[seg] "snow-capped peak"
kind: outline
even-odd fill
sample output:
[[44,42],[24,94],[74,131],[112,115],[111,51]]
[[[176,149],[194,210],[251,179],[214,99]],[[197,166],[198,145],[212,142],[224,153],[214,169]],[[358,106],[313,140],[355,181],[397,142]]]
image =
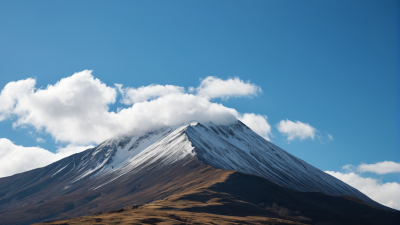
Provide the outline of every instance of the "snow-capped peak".
[[174,163],[184,163],[194,158],[205,164],[219,169],[232,170],[264,177],[271,181],[292,189],[305,192],[320,192],[332,195],[348,195],[356,197],[372,204],[377,204],[357,190],[339,180],[299,159],[266,140],[254,132],[240,121],[227,125],[217,125],[213,123],[200,123],[196,121],[191,121],[187,123],[172,127],[167,127],[149,132],[141,136],[123,137],[123,136],[108,140],[102,143],[95,148],[87,151],[82,158],[80,163],[76,166],[75,170],[79,171],[79,175],[73,180],[72,184],[91,177],[111,177],[107,182],[95,185],[91,189],[96,189],[112,182],[125,174],[151,170],[159,170]]

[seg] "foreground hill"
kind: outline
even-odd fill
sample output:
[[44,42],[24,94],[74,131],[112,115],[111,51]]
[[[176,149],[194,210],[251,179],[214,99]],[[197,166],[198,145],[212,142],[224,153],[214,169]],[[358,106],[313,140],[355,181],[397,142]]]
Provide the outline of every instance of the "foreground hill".
[[[325,222],[385,224],[396,224],[399,213],[375,202],[354,188],[295,157],[259,136],[241,122],[228,125],[202,124],[195,122],[184,125],[157,130],[138,137],[125,136],[108,140],[96,147],[63,159],[48,166],[23,173],[0,179],[0,224],[27,224],[49,220],[74,217],[112,210],[135,204],[150,203],[137,212],[152,210],[164,211],[168,209],[178,213],[203,213],[229,216],[275,218],[310,223]],[[153,202],[167,198],[164,202]]]

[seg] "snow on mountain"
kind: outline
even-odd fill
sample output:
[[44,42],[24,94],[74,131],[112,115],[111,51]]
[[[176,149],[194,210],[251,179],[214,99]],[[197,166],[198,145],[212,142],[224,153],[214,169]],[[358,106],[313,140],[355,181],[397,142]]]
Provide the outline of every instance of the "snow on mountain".
[[204,126],[200,124],[187,128],[186,132],[195,149],[196,155],[200,161],[213,167],[228,170],[234,170],[242,172],[261,176],[281,185],[298,191],[307,192],[320,192],[331,195],[348,195],[356,197],[370,204],[377,206],[379,205],[356,189],[326,173],[312,166],[261,137],[239,121],[236,123],[228,126],[211,124]]
[[[211,123],[203,124],[193,122],[178,126],[165,128],[153,131],[141,136],[127,137],[120,137],[108,140],[94,148],[81,153],[80,163],[75,163],[70,171],[74,170],[77,175],[63,188],[68,188],[85,179],[96,178],[97,182],[93,182],[92,190],[95,190],[116,180],[123,175],[144,170],[159,170],[168,165],[178,161],[183,161],[195,157],[201,162],[215,168],[238,171],[261,176],[281,185],[301,192],[320,192],[331,195],[348,195],[356,197],[370,204],[381,207],[381,206],[354,188],[299,159],[261,137],[239,121],[230,125],[218,125]],[[66,166],[60,167],[60,171],[54,172],[53,176],[59,174],[61,170],[66,170]]]

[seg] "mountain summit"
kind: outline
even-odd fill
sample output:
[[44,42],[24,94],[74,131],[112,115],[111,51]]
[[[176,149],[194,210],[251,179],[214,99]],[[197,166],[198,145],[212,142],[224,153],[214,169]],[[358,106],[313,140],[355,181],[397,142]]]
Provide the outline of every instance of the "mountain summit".
[[[0,179],[0,217],[4,219],[0,224],[24,224],[81,215],[120,208],[128,205],[148,203],[171,196],[205,188],[205,184],[212,182],[207,188],[212,187],[233,177],[240,177],[243,181],[253,176],[247,184],[253,187],[242,187],[245,183],[232,184],[228,189],[232,191],[236,188],[246,189],[241,196],[235,193],[236,199],[245,199],[253,205],[258,193],[260,199],[265,198],[265,202],[257,203],[268,216],[274,211],[267,211],[268,205],[279,201],[290,206],[300,207],[303,201],[309,211],[316,210],[334,215],[346,201],[370,209],[376,214],[395,213],[394,211],[372,200],[354,188],[299,159],[261,137],[239,121],[229,125],[203,124],[194,121],[180,126],[167,127],[138,136],[123,136],[104,141],[96,147],[65,158],[45,167],[18,174]],[[274,191],[270,195],[284,196],[285,200],[271,199],[265,195],[268,188],[262,189],[263,185],[272,186]],[[322,207],[320,201],[325,198],[334,199],[339,203],[330,203]],[[228,170],[242,175],[227,175]],[[255,191],[248,199],[244,197],[249,195],[249,190]],[[233,194],[224,188],[224,193]],[[314,214],[309,214],[311,222]],[[229,182],[237,183],[235,179]]]

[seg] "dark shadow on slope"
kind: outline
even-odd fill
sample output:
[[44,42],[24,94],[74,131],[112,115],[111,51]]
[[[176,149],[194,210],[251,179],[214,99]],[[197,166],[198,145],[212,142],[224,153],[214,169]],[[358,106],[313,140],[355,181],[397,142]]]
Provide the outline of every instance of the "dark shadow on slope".
[[237,172],[233,172],[224,182],[220,182],[213,185],[207,190],[219,193],[224,193],[239,201],[249,203],[263,209],[280,217],[296,221],[307,222],[307,218],[311,219],[314,223],[328,222],[338,224],[400,224],[400,211],[386,210],[371,206],[354,197],[346,196],[332,196],[317,192],[300,192],[289,189],[273,183],[262,177]]

